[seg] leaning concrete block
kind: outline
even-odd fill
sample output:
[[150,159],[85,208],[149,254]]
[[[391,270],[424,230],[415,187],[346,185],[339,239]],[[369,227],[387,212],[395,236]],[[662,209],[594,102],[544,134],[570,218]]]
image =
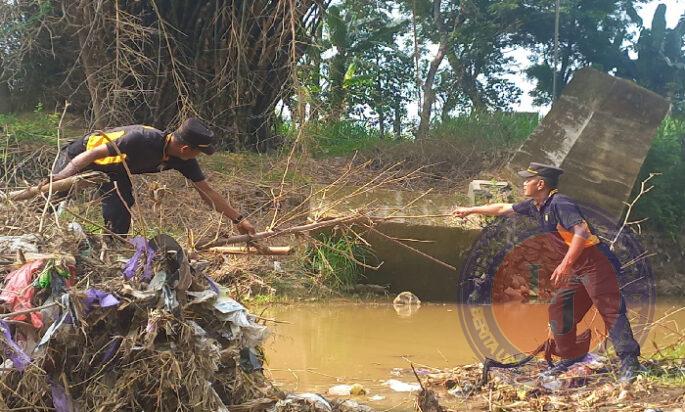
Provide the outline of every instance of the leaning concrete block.
[[572,80],[538,127],[515,154],[507,167],[512,171],[525,169],[532,160],[561,167],[565,170],[560,183],[560,191],[601,209],[618,222],[624,210],[624,202],[628,201],[631,192],[657,129],[671,107],[666,99],[629,81],[617,78],[586,67],[576,72]]

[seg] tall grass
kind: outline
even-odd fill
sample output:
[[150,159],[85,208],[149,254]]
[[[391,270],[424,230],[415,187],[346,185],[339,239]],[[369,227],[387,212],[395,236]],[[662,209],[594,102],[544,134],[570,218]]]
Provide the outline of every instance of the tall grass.
[[311,153],[317,157],[334,156],[344,156],[376,146],[381,140],[378,130],[366,126],[350,120],[341,120],[341,121],[325,123],[313,122],[306,125],[304,132],[307,137],[307,142]]
[[56,113],[45,113],[40,105],[34,113],[25,113],[20,115],[0,113],[0,133],[3,139],[7,139],[12,143],[32,142],[39,143],[54,143],[57,137],[57,129],[60,115]]
[[444,122],[436,123],[430,131],[430,137],[434,139],[443,139],[466,144],[494,148],[505,148],[522,143],[532,132],[540,122],[539,116],[535,113],[493,112],[475,112],[469,115],[450,118]]
[[[523,142],[539,123],[538,115],[533,113],[477,112],[466,116],[453,117],[443,122],[435,122],[429,133],[428,140],[445,140],[452,144],[465,144],[485,148],[509,148]],[[304,132],[311,153],[318,157],[333,156],[344,156],[377,148],[384,149],[389,145],[410,143],[416,141],[411,134],[404,135],[402,139],[391,137],[382,139],[378,130],[351,120],[343,120],[335,122],[312,122],[304,126]],[[279,133],[288,136],[293,136],[296,131],[290,124],[284,123],[279,128]]]
[[339,290],[355,285],[362,275],[362,267],[356,262],[363,262],[367,254],[366,250],[353,235],[345,233],[322,233],[318,236],[318,241],[308,252],[308,265],[313,275],[319,278],[326,286]]

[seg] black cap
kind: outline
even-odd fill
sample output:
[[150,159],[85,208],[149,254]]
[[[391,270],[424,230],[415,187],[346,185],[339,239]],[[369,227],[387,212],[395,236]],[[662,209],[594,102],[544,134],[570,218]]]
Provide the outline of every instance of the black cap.
[[174,136],[187,145],[204,153],[210,155],[215,152],[214,141],[214,133],[206,127],[204,123],[198,119],[192,117],[185,120],[177,130],[173,132]]
[[534,162],[531,162],[527,170],[519,171],[518,175],[524,178],[528,178],[536,176],[551,178],[557,178],[565,172],[561,169],[552,165],[548,165]]

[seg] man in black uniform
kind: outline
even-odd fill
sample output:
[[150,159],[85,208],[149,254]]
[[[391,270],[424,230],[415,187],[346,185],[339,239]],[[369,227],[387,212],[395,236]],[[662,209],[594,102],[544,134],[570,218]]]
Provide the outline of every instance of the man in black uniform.
[[71,143],[61,151],[53,171],[53,180],[57,181],[71,176],[83,170],[92,170],[105,172],[111,180],[100,187],[104,220],[108,229],[117,234],[126,235],[130,229],[131,219],[130,209],[134,203],[134,198],[129,174],[155,173],[170,169],[175,169],[192,182],[201,197],[209,206],[223,214],[234,223],[241,234],[254,234],[255,230],[248,220],[232,207],[229,202],[209,185],[195,158],[202,153],[209,155],[214,153],[214,135],[199,119],[189,118],[174,132],[166,133],[149,126],[139,125],[125,126],[89,134]]
[[602,317],[610,339],[621,362],[621,380],[631,380],[640,366],[638,360],[640,348],[633,336],[629,321],[626,315],[626,306],[618,285],[618,276],[621,272],[621,264],[606,244],[601,242],[591,229],[576,203],[570,198],[558,193],[557,188],[559,177],[564,171],[553,166],[532,162],[528,169],[518,174],[525,179],[523,186],[525,195],[528,199],[516,204],[494,204],[471,207],[459,207],[453,212],[456,217],[464,217],[474,213],[492,216],[507,216],[516,213],[535,218],[544,233],[549,234],[545,239],[559,251],[559,258],[563,257],[551,276],[552,285],[557,288],[549,305],[549,324],[553,338],[551,352],[562,359],[548,374],[560,373],[583,358],[589,350],[590,338],[589,331],[576,337],[577,325],[594,303]]

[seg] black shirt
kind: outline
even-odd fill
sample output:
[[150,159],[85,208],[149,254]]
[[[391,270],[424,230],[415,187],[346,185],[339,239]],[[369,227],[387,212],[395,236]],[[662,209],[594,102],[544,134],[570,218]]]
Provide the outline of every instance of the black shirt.
[[176,157],[165,157],[164,153],[167,142],[167,134],[153,127],[141,125],[129,125],[106,130],[102,133],[97,132],[87,135],[75,142],[77,151],[91,150],[104,144],[108,147],[108,157],[97,159],[86,169],[101,171],[108,173],[126,173],[123,165],[124,161],[132,174],[155,173],[170,169],[175,169],[188,179],[194,182],[204,181],[205,177],[196,159],[183,160]]
[[[577,204],[569,197],[558,193],[554,189],[538,209],[533,199],[528,199],[513,205],[513,209],[516,213],[536,219],[541,228],[544,232],[553,234],[558,236],[569,246],[574,235],[573,226],[587,222]],[[599,243],[599,238],[592,233],[586,240],[585,247],[593,246]]]

